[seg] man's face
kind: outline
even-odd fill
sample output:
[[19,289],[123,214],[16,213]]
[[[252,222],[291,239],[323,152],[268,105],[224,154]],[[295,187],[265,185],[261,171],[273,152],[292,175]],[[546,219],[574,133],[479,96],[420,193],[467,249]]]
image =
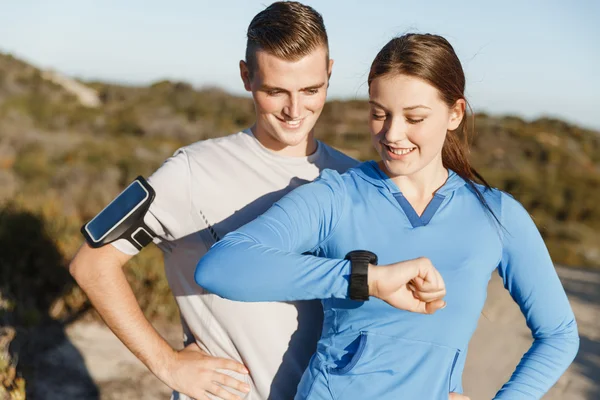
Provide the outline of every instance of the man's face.
[[240,69],[246,90],[252,92],[257,119],[253,131],[258,140],[267,148],[285,155],[302,156],[312,153],[316,148],[312,136],[313,128],[325,104],[329,77],[333,60],[327,66],[327,52],[325,47],[320,47],[298,61],[286,61],[259,49],[255,54],[256,63],[253,75],[251,79],[246,62],[240,62]]

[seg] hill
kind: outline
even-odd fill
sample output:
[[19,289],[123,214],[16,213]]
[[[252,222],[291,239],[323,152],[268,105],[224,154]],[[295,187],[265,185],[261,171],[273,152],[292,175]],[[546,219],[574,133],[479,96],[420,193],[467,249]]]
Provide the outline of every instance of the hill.
[[[195,141],[230,134],[251,125],[255,115],[250,98],[236,97],[214,87],[198,90],[183,82],[162,81],[142,88],[98,82],[82,82],[36,68],[10,55],[0,54],[0,249],[0,326],[11,326],[12,334],[0,333],[0,339],[17,333],[20,349],[37,349],[32,332],[50,321],[67,322],[85,314],[89,307],[86,299],[67,273],[65,267],[81,243],[80,226],[92,217],[138,174],[147,176],[178,148]],[[515,117],[478,114],[474,116],[475,135],[471,155],[474,165],[490,184],[514,195],[533,215],[555,262],[566,265],[600,268],[600,134],[556,119],[523,120]],[[374,158],[367,126],[368,104],[363,100],[328,101],[316,129],[317,137],[357,158],[364,159]],[[165,279],[160,254],[156,248],[150,248],[127,264],[127,274],[147,317],[176,320],[176,309]],[[15,368],[3,359],[0,347],[0,375]],[[28,366],[22,361],[20,365],[25,372]]]

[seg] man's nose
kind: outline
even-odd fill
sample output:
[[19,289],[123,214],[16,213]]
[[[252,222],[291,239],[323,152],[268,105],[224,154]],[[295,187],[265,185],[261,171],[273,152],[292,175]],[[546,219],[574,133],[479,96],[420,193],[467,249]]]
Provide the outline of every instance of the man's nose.
[[282,112],[290,119],[296,119],[300,117],[300,111],[301,107],[299,95],[295,94],[291,94],[288,98],[287,102]]

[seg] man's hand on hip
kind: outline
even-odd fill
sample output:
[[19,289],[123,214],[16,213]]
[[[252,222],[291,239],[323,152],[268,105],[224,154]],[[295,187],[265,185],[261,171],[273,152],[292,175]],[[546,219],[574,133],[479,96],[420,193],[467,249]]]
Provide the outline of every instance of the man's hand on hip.
[[246,394],[250,391],[249,385],[218,370],[228,370],[243,374],[248,374],[246,367],[236,361],[222,358],[212,357],[200,349],[196,343],[192,343],[178,352],[174,352],[173,356],[158,376],[162,381],[174,390],[196,399],[208,399],[207,392],[224,400],[237,400],[242,398],[225,389],[230,388]]

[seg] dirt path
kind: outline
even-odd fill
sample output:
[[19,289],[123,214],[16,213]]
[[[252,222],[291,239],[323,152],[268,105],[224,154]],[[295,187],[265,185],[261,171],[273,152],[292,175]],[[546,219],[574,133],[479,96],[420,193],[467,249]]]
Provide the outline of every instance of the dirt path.
[[[46,352],[36,380],[36,393],[44,393],[43,399],[76,399],[89,400],[144,399],[148,400],[169,399],[170,390],[157,379],[132,355],[125,348],[106,327],[98,323],[80,322],[69,327],[66,332],[67,339],[60,345]],[[521,356],[528,348],[531,342],[529,331],[519,310],[502,286],[500,279],[495,275],[490,285],[484,313],[470,346],[464,377],[465,392],[474,400],[491,399],[496,391],[509,377]],[[581,337],[580,353],[574,363],[544,399],[551,400],[591,400],[600,398],[600,271],[557,268],[578,320]],[[181,338],[179,328],[171,327],[161,330],[171,343],[177,344]],[[57,378],[56,371],[60,373],[61,379]]]
[[[67,334],[73,344],[82,354],[88,372],[99,389],[99,399],[104,400],[138,399],[151,400],[162,400],[170,398],[171,390],[150,373],[140,361],[132,355],[116,337],[105,326],[98,323],[85,323],[83,324],[76,324],[67,329]],[[181,335],[179,327],[167,329],[161,329],[161,333],[175,348],[181,341]]]
[[[508,378],[514,370],[523,353],[527,351],[532,341],[530,332],[519,309],[503,286],[500,278],[495,274],[488,288],[488,299],[484,308],[484,316],[480,318],[477,330],[471,341],[463,380],[465,391],[473,400],[490,399]],[[573,364],[544,398],[546,400],[600,400],[600,271],[564,268],[558,267],[557,270],[568,295],[578,323],[581,341],[579,353]]]

